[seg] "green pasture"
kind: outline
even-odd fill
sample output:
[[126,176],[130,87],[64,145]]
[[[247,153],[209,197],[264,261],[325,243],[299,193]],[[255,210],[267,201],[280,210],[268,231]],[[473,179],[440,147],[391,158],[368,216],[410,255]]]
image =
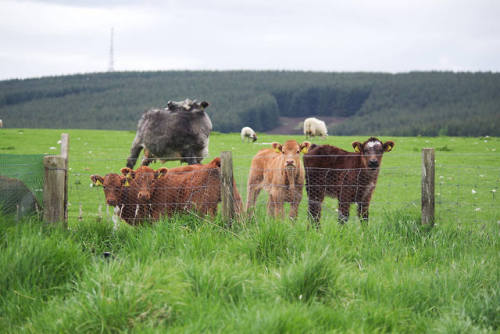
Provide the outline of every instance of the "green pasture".
[[[89,175],[116,172],[124,166],[134,133],[121,131],[12,129],[0,129],[0,154],[52,154],[60,152],[58,142],[63,131],[70,134],[69,231],[27,219],[19,222],[11,217],[0,218],[0,332],[59,333],[158,333],[163,332],[186,333],[386,333],[497,333],[500,329],[500,218],[498,207],[498,189],[500,181],[500,138],[416,137],[379,137],[396,143],[395,149],[384,157],[368,225],[361,225],[353,214],[347,225],[336,224],[335,200],[326,201],[321,230],[310,228],[306,218],[307,196],[305,192],[297,221],[275,220],[265,215],[265,195],[261,195],[256,219],[237,222],[229,230],[219,217],[208,219],[187,215],[135,228],[123,224],[114,232],[106,209],[102,189],[90,187]],[[238,134],[214,134],[210,138],[210,156],[205,162],[227,150],[232,150],[235,174],[239,189],[245,199],[247,177],[252,156],[269,143],[291,138],[303,141],[303,136],[280,136],[260,134],[258,144],[242,143]],[[419,224],[421,161],[422,147],[434,147],[436,151],[436,199],[437,223],[432,229]],[[318,144],[327,143],[351,150],[351,141],[365,141],[369,136],[349,137],[330,136],[325,140],[312,140]],[[80,204],[83,212],[82,220],[78,219]],[[100,205],[104,219],[98,221]],[[178,166],[175,160],[164,165]],[[157,162],[152,168],[164,166]]]
[[[436,149],[436,214],[440,221],[458,221],[462,223],[500,220],[499,210],[494,210],[498,204],[497,192],[500,182],[500,139],[495,137],[477,138],[449,137],[380,137],[381,140],[393,140],[396,144],[394,150],[384,155],[380,176],[372,201],[370,213],[372,220],[376,220],[388,212],[401,209],[418,215],[420,209],[421,151],[423,147],[432,147]],[[69,180],[69,213],[70,221],[79,216],[81,207],[83,216],[98,217],[100,205],[101,215],[111,216],[110,208],[106,208],[102,188],[90,188],[90,174],[119,173],[120,169],[125,166],[131,143],[136,133],[131,131],[65,130],[70,135]],[[239,134],[227,134],[213,133],[210,138],[209,155],[203,162],[208,162],[223,151],[232,151],[233,155],[234,173],[240,193],[245,200],[247,180],[251,159],[260,149],[269,147],[272,141],[283,142],[288,139],[295,139],[300,142],[306,139],[302,136],[292,136],[259,134],[259,141],[255,143],[242,143]],[[0,134],[0,153],[19,154],[57,154],[59,149],[58,141],[63,130],[15,129],[4,129]],[[351,142],[367,140],[368,136],[346,137],[331,136],[326,139],[315,139],[311,141],[318,144],[328,143],[352,151]],[[336,223],[336,200],[326,199],[323,211],[324,223]],[[300,216],[305,218],[307,203],[307,196],[304,188],[304,196],[300,208]],[[262,192],[257,203],[260,210],[265,211],[266,194]],[[177,160],[165,164],[157,163],[150,165],[155,169],[161,166],[174,167],[180,165]],[[354,206],[350,217],[356,215]]]

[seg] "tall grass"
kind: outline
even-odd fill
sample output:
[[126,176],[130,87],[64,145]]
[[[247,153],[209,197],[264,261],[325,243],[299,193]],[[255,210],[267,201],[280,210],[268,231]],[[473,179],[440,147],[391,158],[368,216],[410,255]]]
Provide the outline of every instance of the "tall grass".
[[[453,166],[459,165],[465,157],[442,151],[437,163],[452,166],[437,173],[438,191],[457,202],[439,214],[435,228],[421,227],[418,209],[418,191],[412,192],[406,182],[420,179],[418,174],[398,179],[406,165],[420,166],[419,155],[411,152],[422,145],[439,147],[447,144],[455,152],[467,152],[470,166],[477,160],[476,151],[497,148],[499,140],[480,141],[458,138],[398,138],[396,150],[403,155],[388,154],[375,193],[374,204],[404,199],[405,206],[381,205],[370,211],[370,223],[363,225],[354,217],[342,227],[336,223],[335,201],[324,201],[331,213],[323,216],[320,229],[312,228],[305,217],[307,201],[304,197],[297,221],[273,219],[266,215],[264,206],[257,207],[256,218],[236,222],[229,229],[219,217],[212,219],[190,215],[182,215],[138,227],[121,224],[116,231],[108,220],[96,221],[97,204],[104,204],[101,189],[90,189],[88,175],[94,173],[105,174],[122,168],[134,133],[72,130],[69,231],[31,220],[16,221],[11,217],[0,217],[0,332],[62,333],[169,332],[190,333],[213,332],[263,333],[386,332],[409,333],[492,333],[500,331],[500,230],[498,210],[483,205],[485,201],[491,204],[498,181],[494,168],[479,171],[485,192],[470,182],[468,173],[455,173]],[[238,135],[218,135],[211,142],[211,153],[216,154],[228,146],[247,155],[235,156],[235,170],[241,193],[245,196],[244,186],[251,156],[263,146],[241,143]],[[47,130],[27,130],[22,133],[11,130],[2,134],[7,144],[12,140],[16,153],[41,152],[32,145],[54,146],[60,136]],[[329,143],[345,147],[355,138],[329,137]],[[486,164],[498,166],[497,156],[491,154],[481,159]],[[264,134],[258,139],[267,142],[284,139]],[[88,214],[77,220],[80,201]],[[108,141],[106,147],[106,138],[127,143],[118,148]],[[438,196],[438,209],[448,199]],[[454,190],[465,190],[459,197]]]
[[282,221],[258,215],[255,221],[241,222],[228,231],[218,218],[210,223],[195,216],[174,218],[138,228],[123,225],[115,232],[108,223],[82,222],[65,231],[33,221],[16,222],[5,217],[1,219],[0,328],[5,332],[120,332],[124,331],[223,332],[409,332],[494,332],[500,329],[500,294],[499,225],[487,225],[484,229],[457,227],[451,224],[438,225],[433,229],[423,228],[416,217],[404,212],[386,213],[383,222],[344,225],[326,224],[319,230],[309,228],[306,220]]

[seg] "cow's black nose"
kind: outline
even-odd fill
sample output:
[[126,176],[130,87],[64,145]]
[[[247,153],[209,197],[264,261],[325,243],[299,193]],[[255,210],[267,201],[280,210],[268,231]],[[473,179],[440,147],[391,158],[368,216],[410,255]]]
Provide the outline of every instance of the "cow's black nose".
[[378,164],[378,160],[374,159],[371,159],[369,162],[369,166],[370,168],[374,168],[378,167],[379,163]]

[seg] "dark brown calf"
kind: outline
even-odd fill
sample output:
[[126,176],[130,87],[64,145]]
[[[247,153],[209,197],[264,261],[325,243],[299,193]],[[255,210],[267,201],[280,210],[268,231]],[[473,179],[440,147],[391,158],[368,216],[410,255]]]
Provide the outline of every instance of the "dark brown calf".
[[359,218],[363,221],[368,221],[368,211],[372,195],[375,188],[383,153],[391,151],[395,144],[392,140],[383,143],[377,138],[372,137],[363,143],[353,141],[352,145],[356,153],[349,152],[334,146],[329,145],[313,146],[304,157],[304,162],[306,177],[306,189],[308,196],[308,213],[318,226],[321,215],[321,206],[325,196],[329,196],[338,199],[339,210],[338,220],[341,224],[348,221],[350,205],[356,202]]

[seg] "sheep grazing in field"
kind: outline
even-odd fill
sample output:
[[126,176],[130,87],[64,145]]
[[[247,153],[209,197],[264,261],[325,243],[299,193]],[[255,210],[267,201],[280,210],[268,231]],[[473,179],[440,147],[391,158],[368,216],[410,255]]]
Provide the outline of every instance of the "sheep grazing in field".
[[392,141],[383,142],[372,136],[366,141],[362,143],[356,141],[351,144],[356,152],[348,152],[340,148],[329,145],[318,146],[313,144],[308,152],[303,156],[306,178],[306,189],[308,196],[309,215],[318,227],[321,214],[322,204],[326,196],[338,199],[338,222],[342,224],[349,220],[349,211],[351,204],[357,203],[358,215],[361,221],[368,222],[368,211],[372,195],[375,189],[382,160],[383,153],[391,151],[396,144]]
[[304,124],[304,133],[306,137],[307,138],[311,137],[320,136],[324,138],[329,135],[327,133],[327,128],[325,122],[313,117],[305,119]]
[[3,128],[3,122],[0,118],[0,128]]
[[241,137],[242,143],[246,138],[248,143],[249,142],[251,138],[253,142],[257,141],[257,136],[255,132],[252,128],[248,127],[243,127],[241,131]]

